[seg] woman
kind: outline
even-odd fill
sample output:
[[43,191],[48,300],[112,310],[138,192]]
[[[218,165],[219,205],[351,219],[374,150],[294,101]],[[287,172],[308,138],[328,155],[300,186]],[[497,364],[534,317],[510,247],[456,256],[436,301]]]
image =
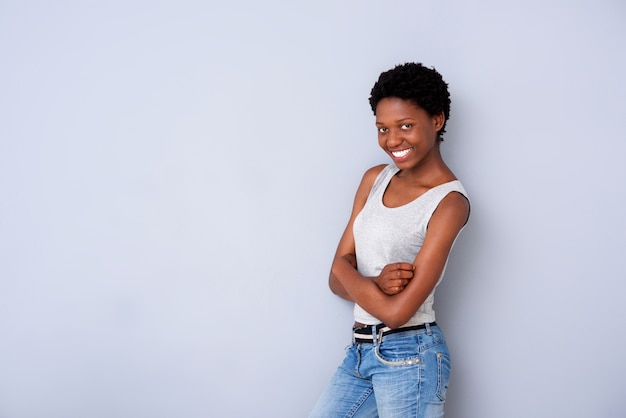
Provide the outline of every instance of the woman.
[[450,371],[450,358],[444,337],[436,322],[433,308],[434,290],[443,275],[448,257],[456,237],[468,220],[470,207],[463,187],[441,158],[440,145],[450,110],[450,100],[447,85],[438,72],[417,63],[407,63],[382,73],[371,91],[370,104],[376,118],[379,146],[391,157],[393,164],[376,166],[366,172],[357,191],[350,220],[340,240],[330,273],[329,286],[335,294],[354,303],[353,343],[347,349],[345,358],[313,410],[310,417],[403,417],[443,417],[443,408]]

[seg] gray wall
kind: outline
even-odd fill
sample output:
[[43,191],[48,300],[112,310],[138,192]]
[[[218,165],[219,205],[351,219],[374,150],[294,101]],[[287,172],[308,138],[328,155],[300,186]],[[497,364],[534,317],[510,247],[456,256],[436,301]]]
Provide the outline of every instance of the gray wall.
[[378,148],[367,94],[379,73],[401,62],[417,60],[442,71],[453,93],[453,109],[443,153],[472,196],[472,218],[455,247],[436,307],[455,359],[447,413],[448,418],[585,417],[626,417],[625,318],[624,207],[626,86],[624,49],[626,6],[620,1],[375,1],[258,2],[245,0],[216,4],[207,1],[1,2],[0,11],[0,418],[201,417],[305,417],[344,353],[351,323],[350,306],[326,290],[327,273],[363,170],[388,160]]

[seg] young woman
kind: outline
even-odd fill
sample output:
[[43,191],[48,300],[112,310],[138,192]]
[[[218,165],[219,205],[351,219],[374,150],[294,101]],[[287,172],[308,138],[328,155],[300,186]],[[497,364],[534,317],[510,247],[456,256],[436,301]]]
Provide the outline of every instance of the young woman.
[[353,344],[347,349],[345,358],[315,406],[310,417],[329,418],[341,417],[422,418],[443,417],[443,408],[450,371],[450,358],[444,336],[436,322],[433,306],[435,288],[442,278],[450,251],[457,236],[468,220],[470,207],[463,187],[441,158],[440,147],[450,109],[450,100],[447,85],[438,72],[417,63],[407,63],[382,73],[371,91],[370,104],[376,118],[379,145],[392,160],[392,164],[373,167],[366,172],[357,191],[350,220],[340,240],[330,273],[329,286],[335,294],[354,303]]

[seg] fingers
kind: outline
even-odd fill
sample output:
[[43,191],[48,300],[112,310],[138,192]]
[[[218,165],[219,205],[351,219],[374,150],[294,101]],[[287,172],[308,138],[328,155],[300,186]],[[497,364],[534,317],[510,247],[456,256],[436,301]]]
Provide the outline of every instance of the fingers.
[[387,277],[391,280],[396,280],[411,279],[413,276],[413,271],[403,270],[395,270],[397,271],[390,272],[390,273]]
[[385,293],[392,295],[395,294],[399,293],[404,290],[404,289],[409,282],[411,280],[407,279],[402,279],[398,280],[390,280],[387,287]]
[[402,262],[397,262],[399,263],[395,263],[395,269],[398,270],[414,271],[414,265],[410,263]]
[[414,268],[413,264],[404,262],[395,262],[397,263],[392,263],[385,266],[379,276],[377,276],[376,283],[383,292],[389,295],[394,295],[402,292],[414,276]]
[[394,295],[399,293],[403,291],[405,287],[406,286],[391,286],[386,293],[390,295]]
[[396,262],[398,263],[394,263],[386,265],[383,269],[385,271],[391,272],[392,271],[414,271],[414,265],[410,263],[400,262]]
[[414,265],[410,263],[406,263],[398,262],[400,263],[395,263],[387,265],[383,268],[383,274],[387,274],[397,278],[402,277],[404,278],[408,277],[412,277],[414,270]]
[[400,289],[403,289],[409,283],[409,279],[401,279],[403,280],[399,280],[394,287],[396,287]]

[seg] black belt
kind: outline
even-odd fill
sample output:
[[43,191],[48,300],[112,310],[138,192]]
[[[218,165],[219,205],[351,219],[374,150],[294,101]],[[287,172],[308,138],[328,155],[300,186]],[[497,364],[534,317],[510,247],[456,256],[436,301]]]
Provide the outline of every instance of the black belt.
[[368,325],[364,327],[353,329],[353,341],[356,343],[372,343],[374,339],[373,335],[376,334],[378,342],[385,336],[397,333],[425,329],[428,327],[437,326],[436,322],[406,326],[392,329],[383,324]]

